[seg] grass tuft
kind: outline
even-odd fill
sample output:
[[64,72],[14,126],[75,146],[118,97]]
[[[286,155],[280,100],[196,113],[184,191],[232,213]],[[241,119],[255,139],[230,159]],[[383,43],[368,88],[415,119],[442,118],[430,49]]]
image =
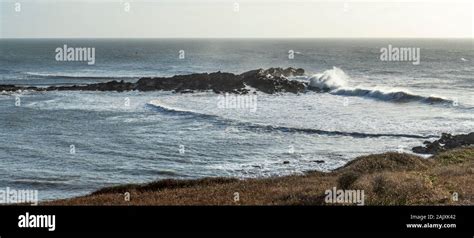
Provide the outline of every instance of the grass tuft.
[[[241,180],[229,178],[208,178],[196,180],[178,180],[168,179],[141,185],[136,184],[124,185],[101,189],[89,195],[75,198],[45,202],[41,205],[332,205],[325,203],[325,191],[336,187],[340,189],[359,189],[364,191],[365,197],[365,205],[415,205],[424,204],[473,205],[474,187],[474,147],[467,147],[444,152],[429,158],[424,158],[410,154],[386,153],[359,157],[348,163],[343,167],[327,173],[314,171],[303,175]],[[123,194],[128,191],[131,195],[129,201],[125,200]],[[453,200],[453,194],[458,194],[458,201]],[[235,199],[237,193],[239,200]]]

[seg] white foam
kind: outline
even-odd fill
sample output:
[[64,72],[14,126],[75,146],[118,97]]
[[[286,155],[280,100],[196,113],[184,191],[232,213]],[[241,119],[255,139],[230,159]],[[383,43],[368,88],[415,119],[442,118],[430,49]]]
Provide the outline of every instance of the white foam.
[[157,99],[155,99],[148,102],[148,104],[156,107],[161,108],[167,111],[182,112],[186,112],[195,113],[194,111],[190,110],[186,110],[176,107],[175,107],[168,105]]
[[346,86],[349,78],[345,73],[344,71],[339,68],[335,67],[332,68],[334,69],[327,70],[322,73],[316,74],[309,78],[310,81],[309,86],[311,87],[318,88],[324,90],[331,90]]
[[317,88],[321,90],[327,91],[331,94],[345,96],[369,97],[372,98],[385,101],[425,101],[430,103],[443,102],[449,102],[451,101],[442,97],[417,95],[404,89],[380,87],[365,88],[359,87],[347,87],[350,77],[341,69],[333,66],[333,69],[327,70],[322,73],[316,74],[309,79],[310,81],[309,86],[313,88]]

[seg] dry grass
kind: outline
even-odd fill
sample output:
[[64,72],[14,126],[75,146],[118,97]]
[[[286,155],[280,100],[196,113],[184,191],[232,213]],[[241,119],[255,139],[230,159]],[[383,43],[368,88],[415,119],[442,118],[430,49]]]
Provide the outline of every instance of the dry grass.
[[[304,175],[298,175],[282,177],[243,180],[220,178],[209,178],[198,180],[164,180],[142,185],[127,185],[105,188],[86,196],[69,199],[46,202],[41,205],[324,205],[325,191],[334,187],[341,189],[363,189],[365,194],[365,205],[400,205],[423,204],[473,204],[474,185],[474,147],[448,151],[428,159],[408,154],[388,153],[359,157],[349,163],[345,166],[329,173],[311,172]],[[459,201],[453,201],[452,196],[453,192],[457,192],[459,196]],[[130,193],[130,201],[126,201],[124,196],[126,192]],[[239,193],[239,201],[235,201],[235,193]]]

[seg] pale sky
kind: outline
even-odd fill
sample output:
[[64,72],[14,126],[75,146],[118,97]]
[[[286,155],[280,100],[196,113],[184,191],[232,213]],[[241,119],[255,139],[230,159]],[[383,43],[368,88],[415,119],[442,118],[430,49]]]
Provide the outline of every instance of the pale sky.
[[[429,1],[403,0],[356,1],[285,0],[111,0],[0,0],[0,38],[7,38],[181,38],[281,38],[358,37],[387,37],[446,38],[474,38],[474,0],[433,0]],[[18,8],[17,1],[22,5],[18,12]],[[130,7],[127,13],[127,1]]]

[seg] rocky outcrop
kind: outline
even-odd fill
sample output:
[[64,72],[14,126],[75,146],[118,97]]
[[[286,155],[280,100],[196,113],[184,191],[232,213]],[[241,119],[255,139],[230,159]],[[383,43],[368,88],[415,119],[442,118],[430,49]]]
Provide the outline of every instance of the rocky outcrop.
[[134,90],[135,88],[135,83],[125,82],[123,80],[119,82],[117,81],[111,81],[104,83],[99,83],[84,85],[62,86],[38,87],[27,87],[11,85],[0,85],[0,92],[2,91],[11,92],[28,90],[35,91],[116,91],[120,92]]
[[42,88],[32,87],[26,87],[11,85],[1,85],[0,83],[0,92],[12,92],[24,90],[30,90],[43,91],[43,89]]
[[299,69],[289,68],[285,69],[281,68],[271,68],[266,70],[262,69],[253,70],[237,75],[230,73],[224,73],[222,72],[184,75],[175,76],[170,78],[141,78],[136,84],[136,89],[142,91],[163,90],[179,92],[183,92],[191,90],[202,91],[207,90],[211,90],[217,93],[226,92],[244,94],[250,91],[245,87],[247,85],[265,93],[289,92],[294,93],[304,92],[306,86],[303,82],[288,80],[287,77],[304,75],[304,69]]
[[75,91],[79,90],[84,91],[115,91],[120,92],[134,90],[135,86],[135,84],[133,83],[121,81],[120,82],[116,81],[108,81],[110,82],[102,83],[91,84],[80,86],[76,85],[70,86],[53,86],[46,88],[46,91]]
[[257,89],[263,92],[271,94],[278,92],[286,92],[297,93],[304,92],[306,88],[306,84],[298,81],[292,81],[287,79],[287,77],[296,76],[300,76],[304,75],[304,70],[302,69],[286,68],[288,69],[276,68],[265,69],[261,69],[249,71],[242,74],[240,76],[245,84]]
[[183,93],[191,93],[195,91],[204,91],[211,90],[217,93],[224,93],[222,92],[244,94],[249,93],[248,85],[262,92],[271,94],[281,92],[299,93],[304,92],[306,88],[306,84],[302,82],[287,79],[287,77],[304,75],[304,69],[284,68],[259,69],[246,72],[239,75],[221,72],[183,75],[178,75],[171,77],[158,77],[152,78],[148,77],[140,79],[135,83],[120,81],[114,81],[84,85],[62,86],[53,86],[44,88],[34,87],[24,87],[12,85],[0,85],[0,91],[7,91],[9,92],[23,90],[46,91],[75,91],[79,90],[88,91],[116,91],[120,92],[133,90],[144,91],[154,91],[158,90],[171,91]]
[[244,77],[256,75],[260,77],[288,77],[299,76],[303,76],[305,72],[304,69],[300,68],[294,68],[290,67],[285,69],[279,67],[277,68],[261,69],[253,70],[240,74]]
[[440,139],[432,142],[428,141],[424,141],[424,146],[419,146],[411,148],[413,152],[421,154],[435,154],[446,151],[450,149],[467,146],[474,145],[474,131],[468,134],[452,135],[448,133],[443,133]]
[[223,92],[236,93],[246,93],[244,81],[239,76],[229,73],[215,72],[217,73],[208,73],[184,75],[180,75],[167,78],[162,77],[158,78],[142,78],[138,80],[135,86],[135,89],[141,91],[151,91],[160,90],[180,92],[186,92],[190,90],[197,91],[202,91],[211,90],[217,93]]

